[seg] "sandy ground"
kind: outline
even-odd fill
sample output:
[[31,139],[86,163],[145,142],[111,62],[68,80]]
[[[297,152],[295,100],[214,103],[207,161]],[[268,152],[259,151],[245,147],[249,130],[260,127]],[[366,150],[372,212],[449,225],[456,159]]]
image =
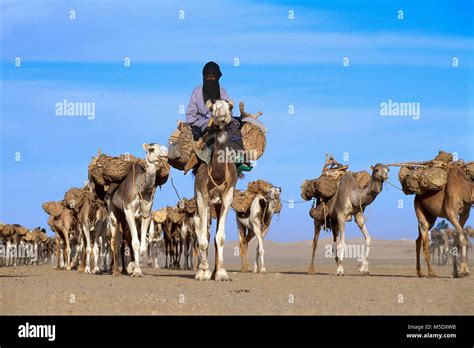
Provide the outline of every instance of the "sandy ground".
[[[195,282],[193,272],[185,271],[143,268],[144,278],[118,277],[80,274],[75,271],[56,271],[50,265],[36,266],[6,267],[0,268],[0,314],[143,314],[148,315],[171,314],[232,314],[319,315],[346,314],[350,315],[373,314],[446,314],[474,314],[474,302],[472,298],[474,287],[474,276],[461,279],[451,279],[451,266],[434,266],[438,279],[420,279],[415,276],[415,264],[414,241],[375,241],[370,266],[371,276],[358,275],[357,258],[345,258],[346,277],[336,277],[334,260],[324,256],[325,246],[329,241],[324,239],[320,244],[317,257],[317,276],[307,276],[311,242],[283,243],[266,242],[266,266],[269,274],[240,273],[240,257],[234,255],[236,242],[227,243],[225,253],[227,270],[232,278],[231,282]],[[252,263],[255,256],[253,243],[250,254]],[[356,239],[347,243],[359,244],[362,240]],[[471,260],[470,269],[474,268]]]

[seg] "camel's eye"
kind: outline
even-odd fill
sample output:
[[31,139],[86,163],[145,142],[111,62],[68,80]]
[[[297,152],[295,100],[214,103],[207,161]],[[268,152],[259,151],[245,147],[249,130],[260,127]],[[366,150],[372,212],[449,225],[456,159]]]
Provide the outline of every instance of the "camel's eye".
[[150,149],[149,147],[149,152],[154,152],[155,149],[152,147]]

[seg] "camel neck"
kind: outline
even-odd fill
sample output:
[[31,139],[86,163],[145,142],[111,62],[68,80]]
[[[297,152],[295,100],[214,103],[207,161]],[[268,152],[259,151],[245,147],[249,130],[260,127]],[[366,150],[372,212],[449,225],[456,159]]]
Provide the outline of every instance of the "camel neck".
[[157,169],[157,167],[155,163],[147,161],[149,160],[147,158],[146,162],[145,173],[145,183],[143,188],[144,190],[148,190],[153,188],[155,184],[155,180]]

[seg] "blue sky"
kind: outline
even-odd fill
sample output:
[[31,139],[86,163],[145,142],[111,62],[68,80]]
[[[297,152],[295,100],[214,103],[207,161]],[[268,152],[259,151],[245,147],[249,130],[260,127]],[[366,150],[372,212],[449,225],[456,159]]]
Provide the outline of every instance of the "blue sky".
[[[0,221],[33,227],[39,225],[46,226],[47,217],[40,207],[43,201],[61,199],[67,187],[81,186],[87,177],[87,165],[98,149],[112,155],[128,152],[142,156],[142,142],[155,142],[165,144],[178,119],[184,118],[179,105],[186,105],[193,88],[201,82],[201,66],[209,60],[218,61],[223,72],[221,83],[235,101],[244,100],[249,111],[263,110],[262,120],[269,129],[267,151],[255,168],[238,186],[245,187],[248,181],[261,178],[283,187],[283,199],[300,201],[299,188],[304,179],[318,177],[327,151],[341,160],[347,152],[351,170],[368,170],[372,163],[430,159],[441,149],[456,153],[466,161],[474,158],[473,86],[474,52],[473,1],[297,1],[149,1],[2,1],[1,5],[1,179]],[[367,212],[369,232],[377,239],[417,238],[417,231],[412,199],[388,185]],[[308,214],[310,202],[285,208],[274,223],[268,238],[279,241],[312,239],[312,222]],[[92,120],[82,117],[59,117],[55,115],[55,104],[64,100],[96,103],[96,117]],[[380,103],[389,101],[416,102],[421,104],[421,118],[380,116]],[[190,197],[193,190],[193,178],[175,170],[172,175],[181,195]],[[169,182],[156,196],[155,208],[174,204],[177,199]],[[237,239],[233,214],[229,214],[227,240]],[[354,223],[348,225],[348,238],[361,236]],[[390,182],[398,185],[397,170],[392,168]],[[130,57],[131,67],[124,67],[124,57]],[[343,67],[343,57],[349,57],[349,67]],[[453,56],[458,58],[459,67],[452,67]],[[294,105],[295,114],[288,114],[289,105]],[[397,19],[399,9],[403,11],[404,20]],[[70,10],[75,10],[76,19],[70,20]],[[21,67],[15,67],[16,57],[21,58]],[[398,199],[403,199],[404,208],[398,208]],[[289,11],[293,11],[294,19],[288,19]],[[22,161],[14,160],[18,152]],[[234,67],[235,57],[241,64]],[[184,19],[178,18],[183,9]]]

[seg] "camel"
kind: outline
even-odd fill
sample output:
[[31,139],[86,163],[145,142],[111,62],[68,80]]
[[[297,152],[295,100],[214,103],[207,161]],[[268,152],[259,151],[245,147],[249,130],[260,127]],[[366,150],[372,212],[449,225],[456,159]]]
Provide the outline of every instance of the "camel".
[[[196,232],[199,245],[200,261],[198,270],[195,276],[195,280],[208,280],[212,278],[218,281],[230,280],[224,265],[224,257],[223,253],[225,238],[225,221],[233,199],[234,190],[237,182],[237,172],[235,164],[229,161],[227,157],[221,155],[227,152],[230,140],[227,127],[232,121],[232,115],[233,101],[217,100],[213,102],[209,101],[205,104],[211,112],[210,122],[217,128],[214,146],[209,164],[200,160],[193,172],[195,176],[194,192],[197,206]],[[215,269],[212,275],[209,269],[208,254],[209,241],[207,237],[208,231],[208,222],[210,205],[214,206],[217,217],[217,228],[214,242],[216,251]]]
[[438,265],[446,265],[447,261],[448,251],[448,241],[445,229],[441,230],[435,228],[430,231],[430,237],[431,237],[429,246],[430,250],[430,254],[432,255],[432,262],[435,263],[435,252],[437,252],[438,260]]
[[469,216],[471,208],[474,202],[474,182],[468,180],[459,165],[453,163],[448,168],[447,183],[441,190],[428,192],[422,195],[416,195],[414,201],[415,212],[418,222],[418,237],[416,241],[416,271],[418,277],[425,277],[421,270],[420,261],[420,254],[422,245],[424,257],[428,270],[428,277],[436,277],[435,273],[432,269],[430,263],[430,256],[428,236],[428,231],[432,228],[436,221],[437,217],[445,218],[453,225],[459,235],[460,251],[460,270],[453,266],[453,278],[461,277],[470,275],[467,260],[467,247],[468,243],[467,236],[463,228]]
[[366,249],[359,270],[362,274],[369,275],[369,261],[368,261],[372,239],[369,234],[365,222],[364,211],[376,198],[382,191],[384,182],[388,179],[389,168],[381,163],[371,166],[372,172],[371,179],[368,185],[363,188],[359,188],[356,183],[354,176],[350,173],[344,174],[341,179],[336,194],[327,202],[323,204],[327,214],[323,214],[313,217],[314,221],[314,237],[312,245],[312,258],[308,273],[315,274],[314,260],[320,231],[323,226],[329,226],[332,230],[336,253],[335,257],[337,268],[336,275],[340,276],[344,276],[343,260],[345,248],[345,222],[350,221],[353,215],[356,223],[364,236]]
[[[179,229],[181,242],[184,255],[184,261],[183,270],[189,270],[193,269],[193,253],[192,251],[196,240],[194,230],[194,218],[195,214],[189,214],[186,212],[184,212],[184,218],[181,224]],[[185,207],[182,204],[184,203],[180,202],[179,206],[183,208]]]
[[78,222],[77,217],[74,211],[63,205],[63,209],[61,215],[57,217],[50,216],[48,220],[48,224],[53,232],[55,232],[57,237],[57,247],[56,251],[57,257],[57,264],[56,268],[57,270],[61,269],[61,260],[64,260],[64,258],[60,256],[60,249],[61,240],[65,245],[66,270],[71,270],[71,256],[70,235],[77,235],[78,229]]
[[160,268],[158,260],[159,260],[160,255],[164,254],[164,241],[163,226],[161,223],[157,223],[152,219],[150,223],[148,239],[148,265],[156,268]]
[[247,255],[248,244],[255,235],[258,242],[253,273],[266,273],[266,269],[264,265],[264,252],[263,241],[268,232],[281,192],[281,188],[277,187],[272,187],[266,195],[258,194],[253,198],[250,209],[247,213],[236,213],[236,217],[240,244],[240,255],[242,263],[242,272],[249,272],[249,265]]
[[66,202],[67,207],[75,211],[86,243],[86,253],[83,253],[83,259],[79,271],[86,273],[91,273],[91,257],[92,245],[91,240],[93,240],[94,262],[94,268],[92,272],[95,274],[100,273],[99,264],[99,251],[100,239],[104,240],[106,236],[106,223],[107,213],[105,207],[99,204],[98,200],[94,198],[90,185],[86,185],[83,189],[82,199],[78,203],[75,198],[73,198]]
[[177,214],[181,214],[181,209],[178,207],[167,207],[168,211],[168,216],[163,224],[165,255],[165,268],[176,269],[180,269],[180,262],[182,247],[181,231],[180,231],[182,222],[175,221],[170,217],[174,210]]
[[[142,144],[146,154],[146,162],[144,170],[137,162],[133,163],[132,168],[124,179],[112,193],[108,193],[106,198],[108,215],[108,226],[111,232],[111,245],[114,258],[113,275],[117,276],[121,274],[118,269],[119,265],[118,253],[119,241],[117,237],[119,226],[122,234],[129,228],[131,236],[131,241],[133,252],[134,268],[132,273],[132,277],[139,277],[143,276],[140,266],[140,253],[146,253],[146,237],[151,218],[151,210],[155,192],[157,185],[156,179],[158,170],[167,156],[167,149],[157,144],[152,143],[150,144]],[[141,243],[139,238],[135,219],[140,218],[141,236]]]

